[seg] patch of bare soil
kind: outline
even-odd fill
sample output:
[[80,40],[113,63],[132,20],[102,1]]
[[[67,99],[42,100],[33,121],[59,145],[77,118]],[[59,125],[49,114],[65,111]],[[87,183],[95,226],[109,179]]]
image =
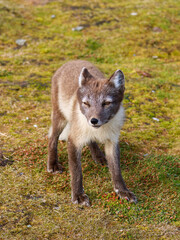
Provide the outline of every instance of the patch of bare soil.
[[2,152],[0,152],[0,167],[3,167],[9,164],[10,165],[14,164],[13,163],[13,160],[10,160],[4,156]]
[[[46,5],[48,3],[54,1],[52,0],[28,0],[28,4],[33,5]],[[27,3],[27,1],[24,2]]]

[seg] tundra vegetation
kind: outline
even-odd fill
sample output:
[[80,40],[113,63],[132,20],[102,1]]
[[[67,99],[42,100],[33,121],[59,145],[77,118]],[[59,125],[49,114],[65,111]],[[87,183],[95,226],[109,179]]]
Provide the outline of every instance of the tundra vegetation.
[[[1,139],[0,168],[0,239],[124,239],[178,239],[179,220],[178,215],[178,193],[179,133],[179,88],[180,59],[179,30],[180,26],[179,11],[179,1],[173,0],[154,0],[150,1],[132,0],[100,0],[74,1],[28,0],[0,0],[0,7],[0,134]],[[91,200],[92,206],[88,208],[78,205],[72,205],[70,197],[70,179],[68,167],[66,143],[59,141],[59,159],[64,168],[64,173],[55,175],[46,172],[47,150],[47,134],[50,124],[50,115],[51,111],[50,96],[51,78],[56,69],[66,62],[72,59],[84,59],[92,62],[108,76],[117,69],[121,69],[126,77],[126,88],[124,102],[126,113],[126,121],[121,133],[120,143],[121,151],[121,163],[122,173],[128,187],[138,196],[138,204],[130,204],[125,200],[119,200],[113,191],[108,168],[94,163],[86,146],[83,150],[82,163],[85,189]]]

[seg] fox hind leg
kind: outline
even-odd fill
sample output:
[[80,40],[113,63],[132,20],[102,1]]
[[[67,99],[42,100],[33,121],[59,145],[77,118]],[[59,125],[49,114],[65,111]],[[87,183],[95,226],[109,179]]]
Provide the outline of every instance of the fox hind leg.
[[62,167],[60,163],[58,163],[58,153],[57,148],[59,137],[65,126],[67,122],[66,121],[64,117],[61,113],[60,111],[57,111],[52,113],[52,124],[49,135],[48,150],[48,156],[47,167],[47,171],[51,173],[55,173],[62,172]]
[[107,162],[104,154],[100,149],[96,142],[94,141],[95,142],[90,142],[89,145],[88,145],[91,152],[91,153],[93,160],[97,163],[101,163],[99,164],[105,165]]

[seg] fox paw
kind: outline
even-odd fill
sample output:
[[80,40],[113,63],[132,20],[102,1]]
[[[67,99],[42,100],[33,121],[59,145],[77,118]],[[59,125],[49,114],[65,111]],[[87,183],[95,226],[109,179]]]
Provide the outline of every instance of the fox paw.
[[57,173],[62,173],[63,172],[63,168],[61,164],[57,163],[56,162],[53,166],[49,166],[47,167],[47,171],[50,173],[56,174]]
[[79,205],[90,207],[90,204],[89,197],[84,193],[80,195],[75,199],[72,199],[73,204],[81,204]]
[[134,203],[132,202],[137,203],[137,199],[133,192],[132,192],[128,190],[124,190],[124,191],[116,189],[115,190],[115,191],[120,198],[125,199],[130,202],[132,203]]

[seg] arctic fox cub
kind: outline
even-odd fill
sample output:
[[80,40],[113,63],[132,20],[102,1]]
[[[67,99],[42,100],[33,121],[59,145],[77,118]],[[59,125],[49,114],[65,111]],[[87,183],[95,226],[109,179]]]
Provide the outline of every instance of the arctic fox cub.
[[[124,116],[124,111],[122,103],[125,87],[125,79],[122,71],[118,70],[107,80],[101,71],[88,61],[78,60],[68,62],[58,69],[52,79],[52,125],[49,132],[48,156],[47,169],[48,172],[61,172],[62,168],[58,161],[57,146],[59,138],[67,141],[69,167],[71,176],[72,202],[88,206],[90,205],[88,196],[84,193],[82,172],[80,159],[82,147],[87,144],[89,147],[93,158],[96,162],[105,163],[107,158],[108,165],[111,173],[115,191],[119,197],[129,200],[131,202],[136,202],[136,198],[134,194],[128,190],[121,174],[120,163],[119,140],[120,130],[123,124]],[[105,152],[106,158],[99,148],[96,142],[104,143],[105,147]]]

